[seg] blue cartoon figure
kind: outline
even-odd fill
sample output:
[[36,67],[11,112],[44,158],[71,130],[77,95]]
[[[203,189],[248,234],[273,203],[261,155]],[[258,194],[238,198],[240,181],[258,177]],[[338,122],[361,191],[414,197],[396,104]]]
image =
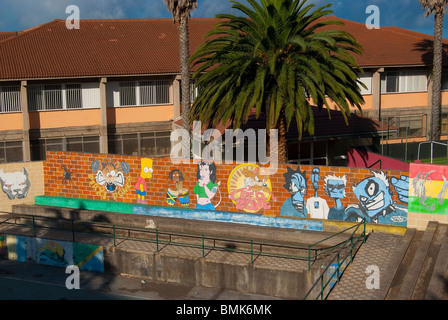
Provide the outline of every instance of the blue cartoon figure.
[[282,205],[280,215],[283,216],[289,216],[294,217],[307,218],[307,212],[306,208],[304,204],[304,199],[307,193],[307,179],[305,175],[305,171],[301,173],[300,169],[294,170],[287,166],[287,172],[283,174],[285,179],[285,183],[284,188],[288,190],[291,195]]
[[406,227],[407,215],[407,207],[396,204],[392,198],[393,192],[390,187],[390,184],[394,186],[401,202],[407,203],[407,195],[409,182],[407,177],[393,178],[390,183],[386,175],[382,172],[376,172],[372,171],[373,176],[362,180],[359,184],[355,184],[352,188],[356,196],[359,201],[359,205],[349,205],[345,212],[345,221],[357,221],[364,218],[369,222],[384,224],[402,225]]
[[346,190],[347,179],[345,175],[341,177],[334,175],[328,175],[324,180],[324,188],[327,195],[331,198],[335,200],[335,207],[330,208],[328,214],[328,220],[344,220],[345,207],[342,204],[341,199],[344,199],[346,197],[346,193],[345,188]]

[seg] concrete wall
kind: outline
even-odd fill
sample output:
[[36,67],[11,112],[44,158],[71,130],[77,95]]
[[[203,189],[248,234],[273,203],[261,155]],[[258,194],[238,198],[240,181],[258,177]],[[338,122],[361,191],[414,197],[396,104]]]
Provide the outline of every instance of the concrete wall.
[[4,235],[5,240],[5,245],[8,259],[21,262],[28,262],[59,267],[66,267],[70,265],[75,265],[81,270],[97,272],[104,272],[104,265],[103,248],[102,246],[66,241],[14,235]]
[[[312,166],[280,165],[274,174],[269,174],[265,167],[255,164],[219,164],[209,163],[205,166],[211,180],[207,181],[207,192],[198,176],[199,169],[204,167],[196,161],[179,165],[173,164],[169,158],[157,158],[153,159],[130,156],[60,152],[48,152],[44,168],[45,195],[50,196],[132,203],[143,205],[163,206],[169,208],[188,208],[207,211],[213,210],[276,217],[348,221],[355,221],[365,217],[368,222],[406,226],[407,210],[407,202],[398,192],[408,191],[407,180],[408,172],[393,170],[384,171],[355,168]],[[182,178],[176,178],[178,173]],[[372,201],[368,206],[366,201]]]
[[0,183],[1,187],[0,194],[0,212],[12,212],[12,206],[18,204],[34,204],[34,197],[40,195],[44,195],[44,183],[43,164],[42,160],[37,162],[12,163],[0,164]]

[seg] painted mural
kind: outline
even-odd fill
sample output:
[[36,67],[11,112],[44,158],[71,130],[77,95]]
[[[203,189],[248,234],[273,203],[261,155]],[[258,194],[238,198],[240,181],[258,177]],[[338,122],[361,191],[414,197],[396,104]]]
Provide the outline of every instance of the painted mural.
[[420,213],[439,214],[444,215],[448,214],[448,182],[446,177],[448,176],[448,167],[446,166],[425,164],[412,164],[410,175],[409,198],[410,198],[409,209],[413,212]]
[[229,198],[235,205],[237,210],[242,210],[251,213],[256,213],[266,209],[271,209],[270,200],[276,200],[272,193],[272,185],[269,176],[265,175],[262,168],[257,165],[251,164],[241,164],[233,169],[228,178],[228,186]]
[[304,171],[302,172],[299,167],[295,170],[287,166],[287,172],[283,174],[285,181],[284,188],[289,191],[290,195],[283,203],[281,207],[280,214],[281,216],[292,217],[307,218],[308,214],[307,209],[305,203],[305,196],[307,195],[308,191],[306,172]]
[[189,196],[189,192],[187,188],[183,186],[186,176],[185,172],[180,168],[175,168],[170,171],[168,175],[167,181],[169,185],[168,190],[167,188],[166,203],[170,206],[174,206],[177,202],[183,207],[187,207],[190,202]]
[[[139,204],[143,208],[150,206],[162,206],[166,211],[176,206],[184,215],[192,208],[195,215],[203,215],[209,217],[218,213],[206,212],[219,210],[219,214],[247,214],[247,221],[255,220],[254,215],[260,215],[277,219],[285,218],[323,220],[356,221],[366,218],[368,222],[386,224],[407,225],[407,211],[410,183],[407,171],[386,171],[352,168],[299,165],[280,165],[275,173],[270,172],[268,167],[249,163],[219,164],[215,162],[202,160],[179,164],[173,164],[169,158],[160,158],[154,159],[131,156],[120,156],[110,155],[106,159],[102,155],[48,152],[45,170],[45,196],[58,197],[70,197],[83,199],[116,201]],[[440,176],[438,193],[432,196],[428,182],[437,178],[431,170],[421,172],[413,181],[416,190],[427,197],[420,196],[418,204],[427,210],[438,205],[448,192],[448,182]],[[72,157],[76,163],[67,161],[65,157]],[[429,201],[431,197],[439,199],[437,203]]]
[[[407,216],[407,199],[409,180],[404,176],[399,178],[393,177],[389,180],[384,172],[378,172],[372,171],[373,176],[366,178],[359,183],[353,185],[352,189],[358,200],[359,204],[350,205],[346,207],[344,220],[349,221],[358,221],[365,217],[367,222],[376,223],[398,225],[406,226]],[[392,197],[393,193],[392,186],[395,187],[395,191],[404,205],[396,204]]]
[[[301,171],[298,166],[295,170],[287,166],[287,172],[283,174],[285,181],[284,188],[289,191],[291,196],[285,200],[281,208],[281,216],[289,217],[310,218],[346,221],[360,221],[365,218],[367,222],[374,223],[401,225],[406,225],[407,217],[407,211],[409,180],[406,176],[388,178],[384,172],[371,171],[372,175],[353,185],[351,189],[359,202],[343,206],[342,201],[346,196],[347,176],[327,175],[324,180],[324,191],[336,204],[330,209],[326,200],[318,196],[320,173],[319,168],[313,168],[311,175],[311,182],[314,192],[312,197],[305,199],[308,193],[308,178],[305,171]],[[393,193],[392,186],[402,204],[397,204],[393,199]]]
[[330,198],[334,200],[335,204],[334,206],[330,208],[328,214],[327,219],[332,220],[344,220],[345,207],[342,203],[342,199],[346,198],[346,190],[347,180],[346,175],[338,176],[332,174],[326,176],[324,180],[324,188],[325,192]]
[[104,272],[104,264],[103,247],[101,246],[65,241],[19,236],[11,235],[7,235],[6,248],[8,259],[24,262],[30,262],[38,264],[62,267],[66,267],[70,265],[77,265],[81,270],[97,272]]
[[320,175],[320,168],[313,168],[311,175],[311,181],[314,192],[313,197],[308,198],[306,202],[306,209],[310,218],[321,219],[328,219],[329,209],[328,205],[325,199],[318,196],[319,183]]
[[9,200],[20,199],[26,198],[28,194],[31,185],[29,177],[29,173],[24,166],[21,171],[7,173],[0,169],[0,181],[2,190],[7,196]]
[[196,205],[196,209],[213,210],[220,205],[220,199],[215,200],[217,194],[220,193],[219,187],[221,183],[220,181],[217,181],[216,172],[216,166],[214,162],[207,162],[203,161],[198,163],[196,173],[197,182],[193,189],[193,193],[195,193],[197,202]]
[[130,172],[130,167],[128,163],[124,162],[113,161],[109,159],[105,159],[104,161],[96,160],[91,163],[91,168],[95,175],[89,175],[90,183],[95,189],[98,195],[102,196],[102,199],[107,199],[108,194],[112,194],[113,199],[116,200],[118,196],[121,196],[126,193],[131,189],[131,184],[130,180],[124,177]]
[[146,179],[148,179],[152,178],[153,172],[153,160],[149,158],[142,158],[141,161],[141,169],[140,174],[134,186],[137,196],[137,202],[143,204],[147,204],[146,198],[147,192],[147,188]]

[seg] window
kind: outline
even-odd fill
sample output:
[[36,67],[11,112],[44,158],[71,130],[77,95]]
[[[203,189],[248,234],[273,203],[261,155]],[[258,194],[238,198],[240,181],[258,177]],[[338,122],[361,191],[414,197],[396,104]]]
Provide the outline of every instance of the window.
[[22,141],[4,141],[0,142],[0,163],[15,162],[19,162],[23,161],[22,145]]
[[166,156],[170,154],[171,146],[170,136],[171,132],[169,131],[164,131],[162,132],[139,133],[131,134],[121,134],[110,136],[108,143],[109,153],[116,154],[150,156]]
[[99,136],[85,136],[83,137],[68,137],[40,139],[30,141],[31,153],[31,160],[33,161],[46,160],[46,151],[67,151],[76,152],[95,153],[99,153]]
[[372,94],[372,74],[370,73],[364,73],[366,74],[362,74],[358,80],[366,86],[367,88],[360,86],[362,96],[363,95]]
[[20,91],[20,87],[18,86],[10,86],[6,87],[0,87],[0,112],[4,113],[11,112],[20,112],[21,110]]
[[388,93],[395,92],[399,92],[399,72],[387,72],[386,75],[386,92]]
[[133,106],[137,105],[136,98],[136,89],[135,82],[124,82],[120,83],[120,106]]
[[62,85],[30,85],[27,91],[28,95],[28,99],[29,109],[32,111],[63,109],[62,89]]
[[444,90],[448,90],[448,69],[444,69],[442,72],[441,89]]
[[170,82],[166,81],[145,81],[140,83],[140,105],[149,105],[166,104],[170,103]]
[[382,77],[382,89],[381,87],[383,93],[395,93],[418,92],[422,92],[427,91],[427,75],[425,70],[403,70],[401,71],[389,71],[384,73]]
[[305,165],[327,165],[327,147],[328,149],[327,141],[323,141],[321,142],[312,142],[290,143],[288,145],[288,163],[300,164]]
[[71,109],[78,108],[82,108],[82,96],[81,85],[79,84],[67,84],[66,87],[66,104],[67,108]]
[[119,82],[119,96],[120,106],[135,106],[154,105],[167,104],[171,103],[171,94],[170,96],[171,81],[165,80],[149,80],[147,81],[123,82]]
[[99,85],[92,83],[87,83],[85,84],[60,84],[38,85],[29,85],[27,90],[29,110],[34,111],[55,110],[88,108],[95,107],[99,107]]
[[62,109],[63,105],[62,100],[62,86],[60,85],[46,85],[45,84],[43,93],[44,101],[44,108],[47,110]]

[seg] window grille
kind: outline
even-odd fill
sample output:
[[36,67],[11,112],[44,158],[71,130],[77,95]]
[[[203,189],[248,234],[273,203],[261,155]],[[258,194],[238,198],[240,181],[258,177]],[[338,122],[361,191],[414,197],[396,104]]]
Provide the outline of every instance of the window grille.
[[20,88],[19,86],[9,86],[7,87],[0,87],[0,112],[4,113],[15,112],[19,112],[21,111]]

